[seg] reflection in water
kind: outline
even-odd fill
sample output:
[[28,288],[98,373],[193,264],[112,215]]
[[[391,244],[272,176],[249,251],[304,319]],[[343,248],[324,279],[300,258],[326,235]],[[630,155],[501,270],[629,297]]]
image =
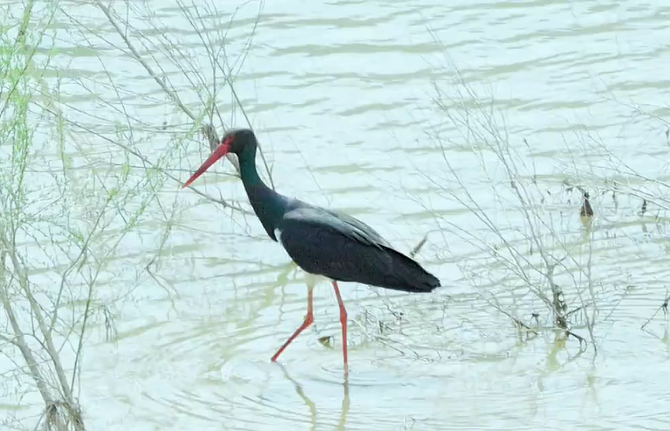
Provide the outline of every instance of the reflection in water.
[[[298,266],[292,261],[290,259],[289,262],[284,265],[281,270],[277,275],[275,279],[275,283],[270,287],[282,287],[286,286],[291,282],[295,281],[295,278],[299,270]],[[289,275],[293,275],[293,278],[289,279]]]
[[[577,353],[571,356],[568,349],[575,346],[567,343],[570,338],[563,330],[556,330],[553,343],[549,343],[549,351],[547,355],[546,367],[547,373],[558,371],[569,364],[579,359],[586,351],[586,344],[580,340],[579,349]],[[564,353],[568,356],[566,360],[562,361],[558,358],[560,353]]]
[[349,378],[346,373],[343,384],[343,395],[341,407],[341,412],[337,430],[344,430],[345,428],[346,421],[350,406],[349,388],[349,384],[348,380]]
[[308,408],[310,412],[310,418],[311,430],[316,430],[317,422],[317,412],[315,403],[305,394],[303,389],[301,385],[290,376],[286,368],[280,363],[275,363],[280,367],[283,372],[284,376],[293,383],[295,389],[297,394],[303,401]]
[[[310,411],[310,422],[311,430],[316,430],[317,424],[317,408],[315,404],[305,393],[301,384],[290,376],[286,367],[279,363],[277,363],[284,375],[293,385],[297,394],[303,401]],[[336,430],[345,430],[346,421],[350,406],[349,387],[349,378],[348,374],[344,374],[344,380],[342,383],[343,393],[339,418]]]

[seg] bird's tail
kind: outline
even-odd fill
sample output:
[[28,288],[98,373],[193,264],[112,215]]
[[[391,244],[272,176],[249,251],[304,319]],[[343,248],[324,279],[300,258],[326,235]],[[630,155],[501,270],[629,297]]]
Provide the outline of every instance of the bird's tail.
[[389,276],[387,288],[394,290],[417,293],[428,293],[441,286],[440,280],[432,274],[425,270],[421,265],[411,258],[395,250],[389,248],[388,250],[391,254],[393,262],[393,271]]

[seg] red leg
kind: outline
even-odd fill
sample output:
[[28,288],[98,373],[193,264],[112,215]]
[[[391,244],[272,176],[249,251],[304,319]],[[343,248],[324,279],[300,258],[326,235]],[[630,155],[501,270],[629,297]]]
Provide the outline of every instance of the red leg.
[[343,357],[345,373],[348,373],[348,363],[347,340],[347,313],[342,300],[338,286],[336,281],[333,281],[333,285],[338,303],[340,314],[340,319],[342,330]]
[[314,320],[313,315],[313,288],[308,288],[308,301],[307,314],[302,324],[294,333],[281,347],[270,360],[275,363],[277,359],[280,355],[286,348],[301,332],[307,328],[312,324]]

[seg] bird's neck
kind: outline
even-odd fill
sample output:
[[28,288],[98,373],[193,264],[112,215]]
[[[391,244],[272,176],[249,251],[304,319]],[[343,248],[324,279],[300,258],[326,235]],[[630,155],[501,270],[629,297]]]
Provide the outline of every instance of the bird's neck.
[[257,171],[255,163],[255,157],[251,157],[243,155],[240,159],[240,172],[241,178],[251,205],[256,215],[259,219],[267,233],[273,240],[277,241],[274,231],[278,226],[287,210],[288,202],[287,198],[277,193],[266,185],[260,177]]

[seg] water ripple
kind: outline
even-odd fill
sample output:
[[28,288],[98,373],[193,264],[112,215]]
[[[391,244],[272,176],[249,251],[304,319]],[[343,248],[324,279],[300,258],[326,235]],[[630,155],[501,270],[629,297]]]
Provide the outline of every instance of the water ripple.
[[[667,144],[663,128],[628,105],[641,104],[660,117],[667,117],[669,7],[663,3],[508,1],[483,0],[453,4],[429,0],[398,2],[337,0],[326,2],[265,2],[259,18],[259,2],[199,10],[207,24],[196,31],[184,16],[184,8],[195,13],[196,8],[167,2],[131,5],[128,35],[188,108],[200,116],[217,79],[217,107],[227,123],[244,124],[201,42],[205,36],[222,49],[217,61],[234,69],[235,90],[258,133],[279,191],[345,210],[369,223],[400,248],[408,252],[428,233],[429,240],[417,256],[445,285],[430,295],[405,295],[348,284],[342,289],[349,312],[351,377],[344,382],[337,308],[330,287],[318,286],[315,301],[316,324],[295,341],[275,365],[268,358],[302,320],[306,308],[304,285],[278,244],[269,240],[254,217],[239,216],[170,182],[146,203],[128,202],[128,210],[151,213],[125,238],[123,225],[114,224],[94,241],[125,240],[117,253],[107,257],[96,286],[101,299],[123,296],[114,306],[116,344],[93,340],[82,371],[82,404],[93,424],[102,429],[377,429],[619,429],[665,429],[669,425],[662,402],[670,393],[662,378],[668,359],[667,323],[660,311],[643,332],[639,328],[663,303],[668,275],[666,220],[651,213],[639,216],[640,197],[609,199],[612,181],[643,189],[648,185],[611,160],[617,159],[658,182],[667,182]],[[56,15],[53,27],[56,53],[45,78],[57,78],[66,114],[160,162],[183,180],[210,150],[190,134],[190,119],[178,112],[154,80],[120,47],[123,43],[96,8],[73,1],[72,15],[110,42],[83,39],[67,17]],[[510,317],[545,328],[552,326],[550,311],[536,292],[550,294],[540,242],[545,256],[559,261],[554,280],[571,299],[569,306],[601,317],[595,329],[600,354],[579,354],[577,343],[556,341],[551,331],[519,331]],[[117,177],[125,165],[120,147],[89,133],[72,136],[64,152],[75,166],[73,179],[82,182],[88,174]],[[49,251],[68,243],[23,237],[16,242],[44,264],[30,269],[35,281],[51,287],[68,266],[48,261]],[[209,195],[246,205],[245,192],[228,167],[215,166],[196,187]],[[578,223],[578,194],[566,191],[566,180],[592,189],[597,216],[589,233]],[[495,152],[498,144],[510,144],[508,161],[523,170],[515,178],[528,186],[524,208]],[[135,160],[130,174],[145,188],[152,173]],[[572,330],[591,341],[583,313],[576,312]],[[133,134],[116,134],[128,114],[135,123]],[[110,322],[94,318],[89,331],[102,335]],[[462,81],[487,102],[479,106]],[[45,143],[49,161],[62,158]],[[492,111],[504,114],[494,125],[489,122]],[[36,52],[42,57],[53,51],[47,44]],[[36,183],[50,174],[32,171]],[[523,208],[539,216],[529,221]]]

